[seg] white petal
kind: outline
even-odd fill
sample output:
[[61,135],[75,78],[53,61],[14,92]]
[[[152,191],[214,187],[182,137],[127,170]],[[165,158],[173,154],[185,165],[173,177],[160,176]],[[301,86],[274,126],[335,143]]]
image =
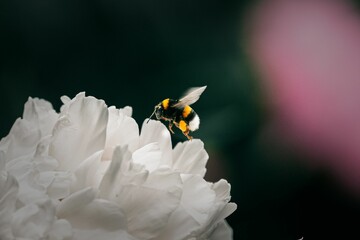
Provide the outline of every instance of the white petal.
[[87,205],[92,202],[95,198],[97,193],[93,188],[86,188],[82,190],[72,194],[66,198],[62,200],[58,206],[57,207],[57,216],[60,218],[66,218],[66,216],[72,216],[74,212],[78,209],[79,206],[83,206]]
[[132,156],[133,162],[145,166],[146,169],[151,172],[158,168],[160,166],[162,157],[162,153],[157,142],[153,142],[155,143],[150,143],[138,149],[134,152]]
[[121,113],[125,114],[127,116],[131,117],[132,115],[132,111],[133,113],[132,107],[128,106],[125,107],[120,109],[119,109]]
[[220,222],[220,219],[224,219],[233,213],[237,208],[237,207],[236,203],[230,202],[225,205],[217,216],[217,218]]
[[6,153],[8,150],[8,148],[10,144],[11,140],[10,141],[10,137],[8,134],[8,136],[1,138],[0,143],[0,155],[1,153],[0,157],[1,157],[0,159],[3,159],[5,161],[7,160]]
[[176,187],[177,188],[182,188],[183,186],[182,180],[180,174],[177,172],[173,172],[168,168],[159,168],[154,171],[150,174],[149,175],[143,185],[144,186],[161,190],[170,190]]
[[203,178],[198,175],[182,175],[184,183],[183,192],[180,206],[171,216],[165,230],[164,230],[158,240],[174,239],[175,240],[186,239],[193,237],[206,236],[210,234],[217,223],[223,219],[221,215],[222,211],[228,213],[227,208],[225,211],[226,202],[222,202],[218,203],[216,192],[212,189],[212,185],[208,184]]
[[37,169],[42,172],[46,171],[50,171],[55,170],[58,166],[59,165],[57,161],[53,157],[47,156],[43,157],[33,157],[35,158],[33,160],[35,164]]
[[101,229],[109,231],[126,230],[126,219],[124,215],[119,206],[114,203],[101,199],[95,199],[97,192],[93,189],[87,188],[71,195],[58,204],[57,215],[60,218],[65,219],[70,222],[73,228],[82,229]]
[[28,155],[32,155],[35,153],[37,144],[38,144],[41,138],[41,131],[36,127],[32,124],[25,120],[18,118],[13,125],[8,136],[2,139],[0,143],[0,150],[6,154],[4,156],[7,161],[23,156]]
[[186,175],[183,179],[184,183],[182,200],[181,202],[184,207],[187,211],[190,216],[196,220],[200,224],[202,225],[207,221],[209,212],[213,205],[215,201],[216,196],[214,191],[210,188],[207,182],[201,177],[197,175]]
[[181,194],[181,189],[175,187],[166,191],[135,185],[122,186],[122,190],[119,194],[119,204],[124,210],[128,220],[128,224],[129,232],[136,237],[143,240],[150,239],[156,239],[166,225],[172,212],[177,208],[180,202]]
[[49,171],[44,173],[43,174],[43,175],[47,175],[48,178],[52,179],[51,183],[47,188],[47,193],[51,198],[56,199],[60,199],[64,198],[70,194],[70,185],[73,179],[73,175],[71,172],[59,171]]
[[125,211],[128,220],[129,232],[141,239],[150,239],[161,233],[158,230],[164,227],[171,212],[175,210],[179,203],[181,195],[181,179],[178,173],[171,172],[169,168],[165,169],[158,169],[149,175],[142,169],[138,172],[130,166],[137,166],[130,163],[128,171],[126,167],[131,155],[125,148],[117,147],[114,153],[113,159],[100,185],[100,196],[109,199],[118,203],[121,208]]
[[59,219],[61,220],[58,220],[53,224],[49,230],[48,237],[49,240],[68,240],[72,239],[73,234],[72,233],[72,229],[71,224],[67,221],[63,219]]
[[108,169],[111,162],[112,161],[101,161],[96,170],[95,174],[91,176],[89,173],[86,184],[91,184],[88,186],[92,186],[98,189],[103,178],[107,170]]
[[6,172],[2,171],[5,167],[4,160],[0,158],[0,239],[12,239],[13,237],[11,227],[12,215],[15,209],[16,197],[18,190],[18,184],[15,178]]
[[224,179],[220,179],[219,181],[213,184],[211,188],[215,191],[217,199],[223,201],[230,201],[230,191],[231,187],[229,183]]
[[128,145],[129,150],[132,151],[136,149],[139,143],[139,128],[135,120],[124,113],[125,111],[119,110],[114,107],[111,107],[108,109],[109,113],[109,119],[107,127],[107,131],[105,148],[105,152],[103,158],[108,160],[112,158],[112,153],[116,146],[123,146]]
[[67,97],[69,96],[64,95],[60,97],[60,101],[61,100],[63,104],[66,104],[71,101],[71,98]]
[[159,236],[159,240],[163,240],[172,239],[176,240],[187,239],[191,237],[196,237],[203,233],[203,228],[207,228],[209,220],[213,211],[216,198],[215,193],[210,187],[210,186],[203,178],[198,175],[182,175],[184,184],[182,197],[180,206],[171,216],[166,227]]
[[4,151],[6,153],[5,157],[9,160],[25,155],[33,153],[39,141],[45,136],[50,135],[52,129],[56,121],[58,115],[53,109],[50,103],[44,100],[29,98],[24,107],[23,119],[18,118],[15,122],[10,131],[7,137],[3,138],[0,143],[0,151]]
[[195,235],[205,236],[207,237],[211,235],[220,222],[221,222],[228,216],[235,211],[237,207],[235,203],[229,203],[230,197],[230,185],[223,179],[214,184],[208,184],[214,191],[216,195],[216,199],[215,202],[209,211],[209,217],[206,223],[197,231],[196,231]]
[[215,229],[211,235],[209,239],[210,240],[232,240],[233,238],[233,233],[232,228],[228,225],[226,221],[225,220],[221,222],[220,222]]
[[218,202],[217,206],[218,210],[216,217],[218,220],[214,221],[216,222],[221,221],[219,220],[224,219],[234,212],[238,206],[234,203],[227,203],[229,202],[231,198],[230,193],[231,186],[230,185],[226,180],[222,179],[217,182],[213,184],[211,188],[215,191],[216,195],[216,201]]
[[33,167],[33,163],[31,161],[31,155],[25,155],[12,160],[7,163],[5,169],[10,172],[14,177],[15,175],[18,181],[28,174],[29,171],[32,171]]
[[140,137],[140,147],[147,145],[147,144],[157,142],[162,153],[161,164],[159,165],[166,165],[171,166],[172,162],[172,146],[170,133],[166,127],[160,121],[150,120],[147,124],[147,120],[145,120],[142,125]]
[[114,153],[113,158],[100,184],[99,189],[100,191],[99,196],[103,198],[110,199],[116,198],[116,196],[118,193],[118,189],[120,186],[120,184],[124,184],[122,180],[119,178],[123,177],[121,175],[121,170],[125,168],[129,168],[127,166],[129,163],[131,157],[131,153],[128,151],[127,146],[123,147],[118,146],[115,150]]
[[36,202],[41,199],[48,199],[48,197],[46,193],[46,187],[42,186],[38,181],[39,177],[40,176],[38,171],[37,170],[33,168],[29,168],[27,172],[22,176],[20,177],[16,177],[19,183],[19,187],[18,200],[23,204],[28,204]]
[[47,236],[47,234],[51,228],[55,220],[55,207],[50,200],[43,200],[36,203],[26,205],[15,212],[12,223],[13,230],[16,237],[22,237],[32,239],[42,239]]
[[53,140],[49,149],[49,154],[59,161],[59,170],[73,170],[83,161],[94,153],[104,148],[106,135],[106,129],[108,117],[108,111],[104,101],[95,99],[94,97],[85,97],[85,93],[80,93],[63,107],[58,120],[54,128],[53,135]]
[[35,155],[32,160],[35,164],[37,169],[40,171],[48,171],[55,170],[58,166],[59,165],[57,160],[50,156],[48,156],[48,147],[50,143],[50,137],[48,138],[43,138],[38,145],[36,149]]
[[160,235],[155,239],[159,240],[179,240],[188,239],[192,232],[194,232],[200,228],[200,224],[193,218],[189,215],[185,207],[180,204],[180,206],[174,211],[170,217],[168,222],[165,228],[161,231]]
[[178,143],[175,147],[173,153],[173,163],[172,167],[175,171],[179,171],[183,173],[193,174],[197,174],[203,177],[206,171],[205,165],[206,165],[208,159],[208,155],[204,148],[204,145],[202,141],[197,139],[193,139],[192,141],[187,141],[182,143]]
[[23,119],[28,121],[32,124],[34,128],[38,128],[40,130],[41,134],[42,137],[50,135],[58,117],[58,115],[54,110],[50,102],[47,101],[42,99],[34,98],[35,99],[29,98],[27,102],[25,103],[23,115]]
[[71,192],[75,192],[86,187],[95,187],[97,188],[102,178],[102,176],[98,174],[101,169],[103,168],[102,164],[106,164],[107,167],[110,162],[111,161],[101,161],[103,151],[100,151],[96,152],[84,161],[78,166],[74,172],[75,177],[75,181],[72,182],[71,188]]

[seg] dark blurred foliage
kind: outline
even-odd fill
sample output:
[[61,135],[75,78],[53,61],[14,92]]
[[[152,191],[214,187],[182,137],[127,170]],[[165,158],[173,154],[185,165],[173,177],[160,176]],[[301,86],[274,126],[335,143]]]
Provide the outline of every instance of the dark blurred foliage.
[[[248,12],[258,1],[204,0],[199,1],[183,0],[124,0],[33,0],[29,1],[13,0],[1,0],[0,5],[0,27],[1,31],[0,60],[0,100],[1,104],[0,133],[2,137],[7,134],[16,118],[21,116],[24,104],[29,96],[43,98],[51,102],[58,111],[61,104],[59,97],[65,95],[72,97],[81,91],[104,100],[109,105],[120,107],[131,105],[134,110],[134,117],[140,125],[150,114],[155,104],[167,97],[177,98],[189,87],[207,85],[207,89],[194,108],[201,117],[201,128],[192,135],[203,140],[210,155],[207,178],[213,182],[225,177],[232,185],[232,200],[238,204],[238,209],[228,220],[234,231],[234,239],[323,239],[338,236],[342,239],[359,239],[358,222],[351,220],[360,215],[359,201],[339,185],[328,172],[311,169],[295,161],[305,156],[290,149],[272,134],[267,134],[267,125],[271,115],[246,52],[247,41],[246,28]],[[178,131],[173,137],[174,143],[186,140]]]

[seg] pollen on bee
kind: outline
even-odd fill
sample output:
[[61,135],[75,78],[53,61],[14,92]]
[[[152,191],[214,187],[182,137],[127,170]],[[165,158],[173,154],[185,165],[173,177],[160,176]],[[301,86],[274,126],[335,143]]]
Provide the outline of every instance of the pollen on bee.
[[187,125],[185,121],[183,120],[182,119],[179,123],[179,129],[183,132],[185,132],[187,129]]

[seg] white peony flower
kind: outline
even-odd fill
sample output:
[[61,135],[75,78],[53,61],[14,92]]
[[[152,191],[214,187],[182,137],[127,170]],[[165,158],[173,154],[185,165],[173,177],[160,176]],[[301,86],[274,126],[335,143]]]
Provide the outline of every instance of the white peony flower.
[[74,98],[62,97],[63,104],[59,114],[54,111],[50,103],[43,100],[30,98],[25,105],[23,118],[16,120],[8,136],[0,141],[0,239],[52,239],[56,240],[79,239],[117,239],[166,240],[198,239],[221,240],[232,239],[232,230],[224,219],[236,210],[236,203],[230,203],[230,185],[224,180],[214,183],[205,182],[204,177],[208,156],[201,141],[197,139],[180,143],[172,149],[170,133],[161,122],[152,120],[143,123],[140,135],[138,125],[131,116],[132,110],[129,106],[122,109],[106,106],[105,102],[92,97],[86,97],[84,93],[80,93]]

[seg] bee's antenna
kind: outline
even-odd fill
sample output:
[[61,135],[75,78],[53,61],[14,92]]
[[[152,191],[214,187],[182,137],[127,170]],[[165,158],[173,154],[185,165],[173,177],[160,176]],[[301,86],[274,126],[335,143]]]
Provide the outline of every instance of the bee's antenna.
[[156,110],[155,108],[153,112],[151,115],[148,119],[147,123],[150,121],[151,117],[155,114]]

